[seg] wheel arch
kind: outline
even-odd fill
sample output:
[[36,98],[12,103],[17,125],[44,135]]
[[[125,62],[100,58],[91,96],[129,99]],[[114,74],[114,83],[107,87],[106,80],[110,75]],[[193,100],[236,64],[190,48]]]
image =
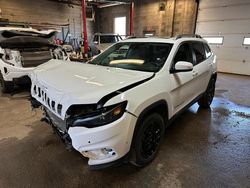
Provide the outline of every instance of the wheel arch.
[[136,127],[138,123],[139,124],[142,119],[147,115],[151,113],[154,113],[155,112],[160,114],[163,118],[165,123],[167,122],[169,116],[168,111],[168,105],[166,101],[164,100],[160,100],[156,102],[155,102],[148,106],[142,111],[138,117],[136,125]]
[[156,113],[158,113],[163,117],[165,125],[166,125],[169,118],[168,105],[168,103],[164,100],[160,100],[153,103],[145,108],[144,109],[140,114],[137,119],[134,130],[132,141],[133,144],[136,133],[142,120],[149,114]]
[[142,110],[142,111],[138,117],[134,128],[131,145],[130,150],[129,158],[133,161],[135,156],[134,155],[134,145],[139,127],[140,127],[140,124],[144,118],[145,117],[149,114],[154,113],[158,113],[163,117],[165,125],[166,125],[169,118],[168,105],[168,104],[164,99],[157,101],[148,106]]

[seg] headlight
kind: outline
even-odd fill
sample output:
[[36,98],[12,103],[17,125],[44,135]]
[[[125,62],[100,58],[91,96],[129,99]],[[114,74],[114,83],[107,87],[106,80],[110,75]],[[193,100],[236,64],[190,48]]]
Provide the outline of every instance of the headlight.
[[10,65],[14,66],[14,64],[8,61],[12,61],[13,59],[13,55],[11,50],[9,49],[4,49],[4,55],[2,56],[2,60],[6,63]]
[[13,59],[12,52],[10,49],[5,49],[5,52],[4,59],[8,61]]
[[[127,101],[120,103],[106,107],[104,107],[100,109],[94,110],[94,106],[89,105],[91,106],[87,107],[90,109],[86,109],[86,106],[77,106],[78,109],[74,109],[73,105],[67,113],[73,118],[68,118],[70,119],[68,122],[69,126],[74,127],[79,127],[79,126],[88,128],[92,128],[97,127],[108,124],[117,120],[122,117],[126,109],[127,103]],[[77,113],[78,114],[73,114],[73,113]],[[82,107],[82,112],[81,110]]]

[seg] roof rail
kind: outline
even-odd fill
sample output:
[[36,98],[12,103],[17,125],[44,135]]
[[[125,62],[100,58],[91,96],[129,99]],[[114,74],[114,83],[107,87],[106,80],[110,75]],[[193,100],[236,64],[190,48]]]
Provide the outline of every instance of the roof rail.
[[198,38],[202,38],[200,35],[196,34],[180,34],[182,35],[177,35],[176,38],[176,40],[182,38],[184,38],[187,37],[185,38],[189,37]]

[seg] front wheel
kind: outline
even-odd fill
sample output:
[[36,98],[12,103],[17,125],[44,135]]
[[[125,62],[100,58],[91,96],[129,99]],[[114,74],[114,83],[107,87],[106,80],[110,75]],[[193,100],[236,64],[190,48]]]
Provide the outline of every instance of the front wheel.
[[155,113],[148,116],[141,122],[137,131],[136,130],[133,146],[135,158],[136,159],[132,162],[137,166],[141,167],[145,166],[152,161],[155,157],[158,151],[160,145],[163,139],[165,130],[165,125],[162,116],[157,113]]
[[199,100],[198,102],[199,106],[203,107],[204,108],[209,108],[213,100],[214,95],[215,91],[215,84],[216,80],[215,78],[211,78],[210,82],[209,83],[208,87],[206,91],[203,95]]

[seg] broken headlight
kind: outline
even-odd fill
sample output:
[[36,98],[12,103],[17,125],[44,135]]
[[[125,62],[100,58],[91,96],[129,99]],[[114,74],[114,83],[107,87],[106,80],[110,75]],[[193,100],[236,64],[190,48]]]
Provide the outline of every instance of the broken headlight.
[[[72,106],[68,114],[71,117],[69,121],[69,126],[74,127],[81,127],[92,128],[97,127],[108,124],[117,120],[122,117],[122,116],[126,110],[127,102],[127,101],[120,103],[99,109],[94,110],[93,106],[89,106],[89,109],[86,109],[86,105],[80,106],[82,105],[77,106],[78,109],[71,109],[75,106]],[[77,111],[77,114],[73,114],[74,112],[76,113]]]
[[4,59],[7,61],[14,59],[13,58],[12,51],[9,49],[5,49],[4,52],[5,50]]
[[2,60],[6,63],[10,65],[14,66],[14,64],[8,61],[14,60],[13,59],[13,55],[11,50],[9,49],[4,49],[4,53],[2,57]]

